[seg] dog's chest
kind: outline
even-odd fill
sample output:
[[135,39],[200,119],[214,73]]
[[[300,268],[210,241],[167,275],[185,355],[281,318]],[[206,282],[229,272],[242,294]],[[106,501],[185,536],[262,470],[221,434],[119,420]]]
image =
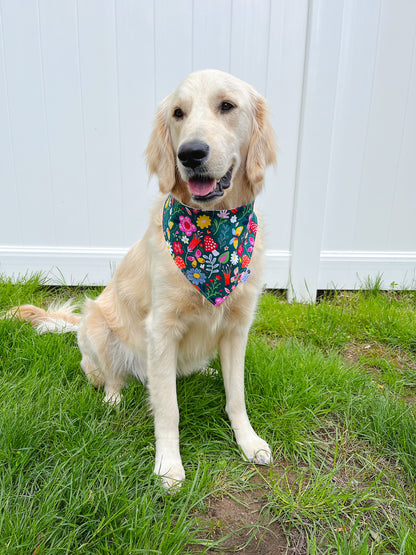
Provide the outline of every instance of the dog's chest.
[[198,313],[190,317],[187,323],[187,335],[209,338],[215,338],[225,330],[227,322],[226,312],[220,307],[211,307],[210,305],[209,310],[203,310]]
[[186,329],[182,336],[179,346],[178,353],[178,363],[181,373],[187,373],[204,367],[213,356],[215,356],[221,336],[227,331],[227,322],[224,311],[220,307],[216,307],[215,311],[211,311],[202,312],[187,321]]

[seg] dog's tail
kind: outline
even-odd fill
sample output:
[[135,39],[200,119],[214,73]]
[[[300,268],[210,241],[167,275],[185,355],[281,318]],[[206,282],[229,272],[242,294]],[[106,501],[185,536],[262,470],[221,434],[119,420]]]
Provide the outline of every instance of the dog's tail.
[[74,312],[76,306],[71,300],[64,303],[53,302],[46,310],[29,304],[12,308],[5,314],[4,318],[17,318],[28,322],[36,329],[38,333],[59,333],[76,332],[81,319],[80,315]]

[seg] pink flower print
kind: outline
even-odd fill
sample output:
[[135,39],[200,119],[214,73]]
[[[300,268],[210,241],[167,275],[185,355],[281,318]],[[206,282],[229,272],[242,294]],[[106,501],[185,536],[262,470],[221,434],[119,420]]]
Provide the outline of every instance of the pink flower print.
[[179,226],[180,230],[184,232],[188,237],[192,235],[192,233],[196,231],[196,227],[188,216],[179,216],[179,221],[180,219]]

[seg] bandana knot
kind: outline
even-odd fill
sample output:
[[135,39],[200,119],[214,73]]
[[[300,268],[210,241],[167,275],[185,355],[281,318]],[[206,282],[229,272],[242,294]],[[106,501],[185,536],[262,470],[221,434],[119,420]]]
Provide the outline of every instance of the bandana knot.
[[257,230],[257,220],[253,203],[228,210],[212,210],[206,211],[189,207],[181,203],[170,194],[165,201],[163,211],[163,230],[165,239],[173,260],[178,268],[192,284],[214,305],[222,304],[239,283],[246,282],[250,274],[249,266],[254,247]]

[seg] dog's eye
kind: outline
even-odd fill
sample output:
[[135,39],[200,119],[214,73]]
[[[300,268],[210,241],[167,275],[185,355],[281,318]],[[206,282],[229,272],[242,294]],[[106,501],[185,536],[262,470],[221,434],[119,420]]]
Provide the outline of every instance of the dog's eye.
[[183,119],[184,115],[182,109],[178,108],[176,108],[173,113],[173,117],[178,120],[179,120]]
[[228,112],[234,109],[235,107],[232,103],[225,101],[221,103],[220,107],[220,111],[223,112]]

